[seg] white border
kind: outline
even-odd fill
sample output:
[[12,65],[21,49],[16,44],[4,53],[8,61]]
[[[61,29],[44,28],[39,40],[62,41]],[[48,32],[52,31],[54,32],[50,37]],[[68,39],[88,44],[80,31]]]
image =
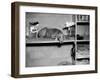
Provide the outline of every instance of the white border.
[[[20,74],[31,74],[46,73],[61,72],[69,72],[78,71],[82,71],[95,70],[95,42],[94,44],[95,40],[95,14],[94,10],[77,9],[74,9],[70,8],[72,9],[66,8],[67,9],[63,8],[59,8],[45,7],[41,7],[33,6],[35,7],[29,6],[20,6],[20,27],[19,25],[20,29],[20,47],[19,45],[20,53],[19,52],[20,59],[19,57],[20,61],[19,63],[20,65]],[[68,66],[61,66],[57,67],[59,66],[55,67],[57,66],[53,67],[37,67],[29,68],[31,67],[27,68],[25,66],[25,12],[34,12],[49,13],[54,13],[69,14],[83,14],[90,15],[90,34],[91,32],[90,37],[90,65],[78,65],[72,66],[74,65]]]

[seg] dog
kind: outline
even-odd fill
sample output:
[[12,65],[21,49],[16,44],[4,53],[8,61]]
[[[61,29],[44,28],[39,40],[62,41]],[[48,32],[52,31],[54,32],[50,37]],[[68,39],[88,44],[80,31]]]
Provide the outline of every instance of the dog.
[[59,29],[55,28],[49,28],[45,27],[43,28],[39,31],[38,32],[38,38],[44,38],[48,39],[57,40],[61,43],[63,42],[63,38],[64,36],[63,32]]

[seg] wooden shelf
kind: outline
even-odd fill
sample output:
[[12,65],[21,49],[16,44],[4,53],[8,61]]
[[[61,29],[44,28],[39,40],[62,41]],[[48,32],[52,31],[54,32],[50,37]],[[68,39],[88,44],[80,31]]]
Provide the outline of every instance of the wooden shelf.
[[76,40],[77,44],[89,44],[91,42],[88,40]]
[[76,59],[87,59],[91,56],[87,55],[78,55],[77,54]]
[[77,21],[78,24],[78,22],[81,23],[89,23],[89,21]]
[[58,45],[56,46],[61,45],[59,46],[63,45],[67,45],[72,44],[76,41],[74,40],[65,40],[61,43],[58,41],[53,40],[51,41],[36,41],[28,42],[27,41],[26,46],[49,46]]
[[26,46],[30,46],[34,45],[33,46],[42,44],[40,45],[51,45],[49,44],[53,45],[58,44],[65,45],[63,44],[67,45],[65,44],[71,44],[75,42],[80,43],[84,43],[82,44],[86,43],[89,43],[89,40],[64,40],[61,44],[59,41],[53,40],[48,40],[42,41],[38,41],[34,40],[36,41],[32,40],[34,41],[30,40],[32,41],[26,41]]
[[[28,41],[25,43],[59,43],[59,41],[53,40],[48,41],[50,40],[46,41]],[[63,43],[68,42],[74,42],[76,40],[64,40]]]
[[86,51],[80,51],[76,52],[76,60],[89,59],[90,55],[89,54],[89,50],[84,50]]
[[77,25],[88,25],[91,24],[87,21],[77,21]]
[[[59,43],[59,41],[53,40],[51,41],[32,41],[26,42],[26,44],[31,43],[29,44],[34,43]],[[66,43],[71,42],[76,42],[74,41],[79,42],[89,42],[89,40],[64,40],[63,43],[64,43],[68,42]]]

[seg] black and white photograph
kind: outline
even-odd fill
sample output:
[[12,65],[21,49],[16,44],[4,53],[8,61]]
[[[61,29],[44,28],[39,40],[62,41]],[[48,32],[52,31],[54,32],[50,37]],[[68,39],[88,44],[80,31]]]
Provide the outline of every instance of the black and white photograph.
[[59,66],[76,65],[88,65],[90,61],[90,54],[89,49],[90,49],[89,45],[90,39],[89,40],[90,33],[89,29],[90,27],[90,23],[89,21],[90,17],[89,15],[73,14],[63,14],[45,13],[39,13],[27,12],[25,13],[26,25],[26,61],[26,67],[32,67],[49,66]]
[[12,3],[12,57],[12,76],[15,77],[29,77],[50,76],[61,75],[78,74],[93,73],[97,73],[97,7],[89,6],[68,5],[48,4],[38,3],[34,3],[14,2],[16,3]]

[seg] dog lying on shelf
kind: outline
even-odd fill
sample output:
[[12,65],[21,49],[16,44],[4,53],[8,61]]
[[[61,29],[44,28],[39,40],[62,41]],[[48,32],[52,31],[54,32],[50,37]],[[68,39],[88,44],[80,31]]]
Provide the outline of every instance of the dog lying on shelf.
[[50,39],[59,41],[61,44],[63,41],[64,35],[62,31],[60,29],[54,28],[49,28],[45,27],[43,28],[39,31],[38,32],[38,38]]

